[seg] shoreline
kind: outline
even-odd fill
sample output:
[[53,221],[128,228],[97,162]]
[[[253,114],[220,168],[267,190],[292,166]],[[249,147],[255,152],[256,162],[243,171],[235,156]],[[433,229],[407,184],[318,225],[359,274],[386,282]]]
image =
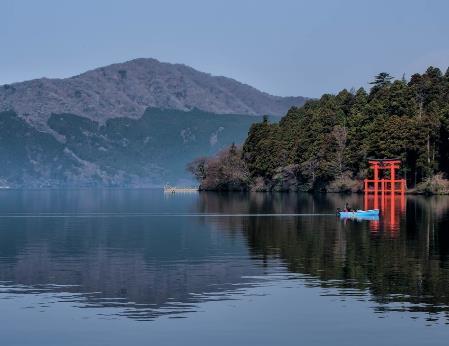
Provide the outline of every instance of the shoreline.
[[[42,187],[16,187],[12,186],[7,188],[0,188],[0,192],[17,191],[38,191],[77,190],[160,190],[164,191],[164,186],[69,186],[56,186],[52,187],[48,186]],[[199,187],[197,190],[195,187],[195,192],[205,192],[228,193],[279,193],[318,194],[330,194],[363,195],[365,192],[360,190],[356,191],[343,190],[337,191],[325,191],[313,190],[305,191],[301,190],[285,189],[279,190],[273,189],[269,190],[247,189],[206,189]],[[434,192],[428,191],[417,191],[415,187],[403,193],[406,195],[435,196],[449,196],[449,191]],[[189,188],[189,193],[193,190]]]
[[[345,190],[339,191],[309,191],[287,190],[267,190],[245,189],[240,190],[236,189],[203,189],[200,187],[197,192],[206,192],[229,193],[291,193],[316,194],[344,194],[351,195],[353,194],[358,195],[362,195],[366,193],[363,191],[349,191]],[[405,191],[404,195],[418,196],[449,196],[449,191],[436,193],[427,191],[416,191],[416,189],[409,189],[411,190]],[[386,196],[390,195],[390,193],[385,193]],[[400,195],[400,193],[396,193],[396,195]]]

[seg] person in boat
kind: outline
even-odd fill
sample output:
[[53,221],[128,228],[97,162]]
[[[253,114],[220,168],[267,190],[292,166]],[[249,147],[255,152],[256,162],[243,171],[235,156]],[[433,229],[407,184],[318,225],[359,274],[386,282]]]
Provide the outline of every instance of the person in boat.
[[342,212],[351,212],[356,211],[352,209],[349,205],[349,203],[346,203],[345,208],[344,206],[343,210],[339,208],[338,207],[336,213],[337,211],[337,215],[338,214]]
[[349,212],[353,211],[351,207],[350,208],[348,201],[345,206],[344,212],[345,210],[345,212]]

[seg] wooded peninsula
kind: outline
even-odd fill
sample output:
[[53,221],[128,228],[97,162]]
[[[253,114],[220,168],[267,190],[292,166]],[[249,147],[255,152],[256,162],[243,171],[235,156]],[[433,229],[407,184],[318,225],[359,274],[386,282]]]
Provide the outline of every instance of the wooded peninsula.
[[405,78],[396,80],[386,72],[378,74],[371,83],[372,87],[368,92],[363,88],[349,91],[345,89],[335,95],[325,94],[319,99],[310,100],[300,108],[294,107],[277,123],[270,122],[266,116],[262,122],[252,125],[243,146],[233,145],[212,157],[201,157],[189,164],[188,169],[199,180],[201,190],[234,191],[290,191],[357,192],[363,189],[362,179],[369,177],[368,158],[400,158],[402,165],[399,174],[407,180],[408,192],[442,194],[449,193],[449,182],[447,178],[449,171],[449,68],[444,75],[439,68],[429,67],[424,74],[413,74],[408,82]]

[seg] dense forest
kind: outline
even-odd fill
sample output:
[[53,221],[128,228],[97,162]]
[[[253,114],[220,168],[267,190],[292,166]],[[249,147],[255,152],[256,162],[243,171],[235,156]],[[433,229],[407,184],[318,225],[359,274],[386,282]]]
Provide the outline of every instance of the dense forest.
[[200,155],[213,155],[230,145],[234,141],[243,142],[253,121],[261,121],[262,117],[247,115],[215,114],[195,109],[184,111],[170,109],[148,108],[140,118],[119,117],[107,120],[103,123],[84,117],[73,114],[52,114],[46,124],[51,131],[40,131],[32,126],[26,119],[13,112],[0,112],[0,156],[2,164],[0,171],[0,186],[7,186],[17,188],[108,186],[122,187],[153,186],[161,186],[167,182],[174,183],[186,181],[191,185],[191,179],[186,179],[185,165]]
[[444,75],[439,68],[429,67],[424,74],[414,74],[408,82],[405,77],[396,80],[385,71],[376,76],[368,93],[364,88],[349,91],[345,89],[335,95],[325,94],[320,99],[308,101],[303,107],[292,107],[279,123],[271,123],[265,118],[262,122],[253,124],[242,147],[233,146],[213,157],[196,159],[188,168],[200,181],[202,190],[245,190],[249,189],[263,191],[273,190],[282,191],[357,191],[362,188],[361,181],[370,174],[367,165],[367,158],[399,158],[402,162],[401,176],[405,178],[409,189],[438,193],[447,192],[449,185],[445,178],[449,171],[449,68]]

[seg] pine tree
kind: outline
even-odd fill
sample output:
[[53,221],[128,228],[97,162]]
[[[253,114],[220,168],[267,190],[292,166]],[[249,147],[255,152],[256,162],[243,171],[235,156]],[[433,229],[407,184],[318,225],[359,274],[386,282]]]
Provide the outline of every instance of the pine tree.
[[376,87],[382,87],[390,85],[392,80],[395,78],[391,76],[390,75],[390,74],[386,72],[382,72],[375,76],[375,80],[369,83],[370,84],[374,85]]

